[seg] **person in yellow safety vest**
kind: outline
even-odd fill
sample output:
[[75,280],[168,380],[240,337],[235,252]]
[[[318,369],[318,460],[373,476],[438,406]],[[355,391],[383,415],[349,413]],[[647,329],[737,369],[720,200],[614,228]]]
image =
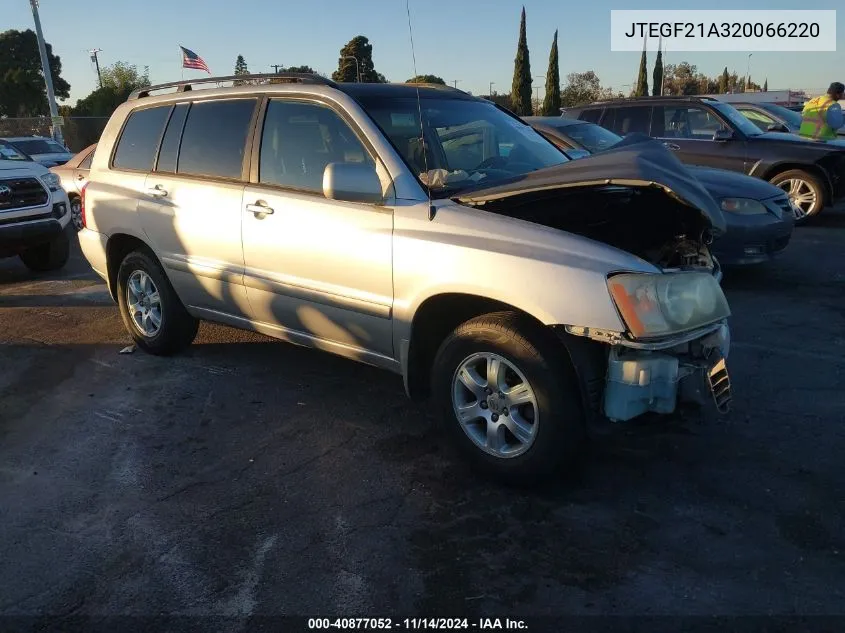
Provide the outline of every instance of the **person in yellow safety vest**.
[[845,85],[839,82],[833,82],[830,86],[826,95],[822,95],[807,102],[804,106],[802,113],[802,120],[799,131],[799,135],[817,140],[832,140],[837,138],[837,130],[845,125],[845,119],[839,102],[845,92]]

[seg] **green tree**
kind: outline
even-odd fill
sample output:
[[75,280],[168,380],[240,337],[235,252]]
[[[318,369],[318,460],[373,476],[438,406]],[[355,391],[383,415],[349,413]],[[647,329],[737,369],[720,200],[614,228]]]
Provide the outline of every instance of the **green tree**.
[[386,83],[384,76],[375,71],[372,55],[372,46],[367,37],[360,35],[350,40],[340,51],[340,56],[338,60],[338,70],[332,74],[332,80],[340,82],[353,82],[357,81],[356,71],[360,72],[360,81],[366,83]]
[[545,91],[545,95],[542,107],[542,114],[546,116],[560,116],[561,101],[560,82],[558,48],[558,31],[556,30],[554,34],[553,42],[549,58],[549,63],[546,76]]
[[143,72],[139,72],[136,66],[119,61],[112,65],[104,67],[101,71],[102,87],[93,91],[86,97],[77,101],[76,105],[72,110],[73,116],[98,116],[103,117],[110,116],[117,107],[127,99],[131,92],[137,89],[150,86],[150,82],[146,66]]
[[441,78],[437,76],[429,74],[422,75],[418,75],[407,80],[405,83],[413,83],[446,85],[445,81]]
[[[43,115],[48,113],[46,90],[36,36],[30,29],[24,31],[10,30],[0,33],[0,116],[19,117],[29,117]],[[53,54],[51,45],[47,42],[46,47],[55,96],[60,99],[68,98],[70,86],[61,76],[61,62],[59,56]]]
[[655,65],[653,72],[652,96],[661,96],[663,88],[664,69],[663,64],[662,51],[658,49]]
[[604,99],[622,97],[621,93],[616,93],[610,88],[603,88],[599,78],[593,70],[580,73],[570,73],[567,77],[567,84],[561,92],[561,107],[573,107],[586,104]]
[[768,84],[767,77],[764,82],[762,90],[763,92],[767,92],[768,90]]
[[309,74],[318,74],[314,69],[307,65],[302,65],[300,66],[293,66],[285,68],[284,72],[296,73]]
[[644,48],[641,55],[641,58],[636,86],[634,92],[634,96],[637,97],[647,96],[649,93],[647,75],[647,54],[645,48]]
[[730,76],[727,67],[725,67],[720,77],[719,82],[719,93],[724,94],[729,91],[730,83]]
[[239,54],[236,59],[236,62],[234,72],[235,75],[243,75],[250,74],[249,72],[247,63],[242,55]]
[[526,24],[526,13],[523,5],[521,16],[518,45],[516,54],[511,95],[511,108],[516,115],[527,116],[532,114],[532,78],[530,68],[529,50],[527,45]]

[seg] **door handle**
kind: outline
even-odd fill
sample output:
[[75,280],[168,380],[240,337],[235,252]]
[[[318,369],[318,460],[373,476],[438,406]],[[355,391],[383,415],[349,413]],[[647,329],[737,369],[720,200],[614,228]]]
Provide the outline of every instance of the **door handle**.
[[163,189],[161,185],[157,185],[154,187],[148,188],[147,191],[148,195],[155,197],[163,197],[167,196],[167,190]]
[[83,174],[79,174],[78,176],[77,174],[77,180],[79,180],[81,181],[85,179],[85,176]]
[[679,145],[672,143],[664,142],[663,145],[668,149],[672,151],[678,151],[681,149]]
[[266,215],[270,215],[274,213],[274,209],[268,206],[266,202],[262,200],[259,200],[254,203],[246,205],[246,211],[253,213],[257,217],[262,217]]

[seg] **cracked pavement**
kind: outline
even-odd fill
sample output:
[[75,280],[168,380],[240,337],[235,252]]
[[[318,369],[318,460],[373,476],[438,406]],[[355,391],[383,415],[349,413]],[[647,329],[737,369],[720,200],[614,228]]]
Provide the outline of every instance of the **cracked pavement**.
[[717,420],[648,420],[596,429],[582,473],[530,492],[497,486],[470,473],[437,429],[426,406],[407,402],[398,376],[226,327],[205,324],[189,352],[171,359],[117,353],[130,342],[104,289],[77,251],[61,275],[33,276],[14,259],[0,263],[0,615],[217,615],[238,618],[260,615],[426,616],[683,615],[843,614],[845,607],[844,351],[845,347],[845,210],[796,230],[787,254],[769,266],[727,273],[724,284],[732,309],[734,411]]

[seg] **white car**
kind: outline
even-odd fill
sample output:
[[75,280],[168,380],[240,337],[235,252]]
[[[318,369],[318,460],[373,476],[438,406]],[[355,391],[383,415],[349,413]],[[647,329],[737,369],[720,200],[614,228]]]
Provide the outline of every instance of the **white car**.
[[63,164],[70,160],[74,155],[69,149],[53,139],[48,137],[32,136],[21,136],[19,137],[7,137],[0,139],[27,155],[35,161],[49,167]]
[[47,271],[62,268],[68,260],[70,240],[67,228],[71,220],[70,205],[67,195],[61,187],[59,177],[40,164],[27,160],[0,160],[0,258],[19,256],[25,265],[35,271]]

